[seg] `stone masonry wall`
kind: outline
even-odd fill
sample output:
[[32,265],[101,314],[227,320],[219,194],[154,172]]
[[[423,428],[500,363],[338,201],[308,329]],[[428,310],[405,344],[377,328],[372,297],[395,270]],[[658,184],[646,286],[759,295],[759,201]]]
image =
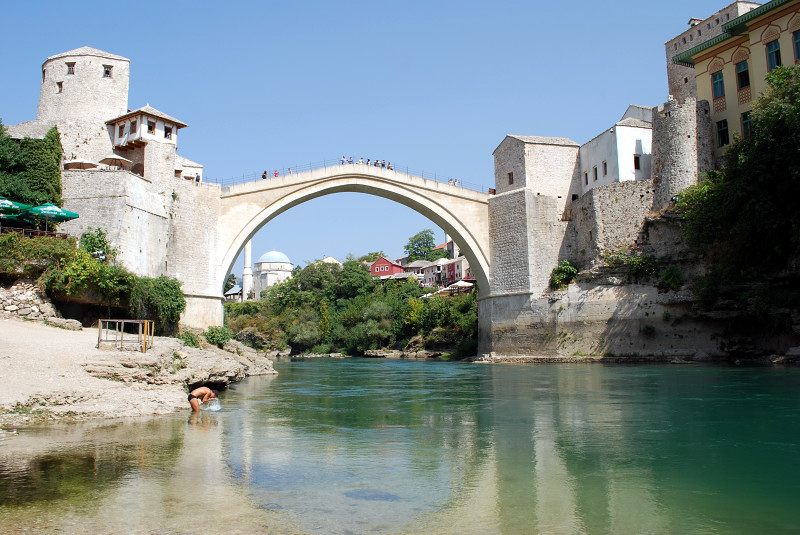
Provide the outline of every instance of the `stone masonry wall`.
[[492,294],[501,294],[517,292],[528,292],[530,288],[530,270],[528,253],[529,247],[527,229],[528,218],[527,201],[531,193],[524,188],[490,197],[489,202],[489,233],[492,238],[490,243],[491,287]]
[[697,183],[698,170],[697,117],[697,104],[693,98],[687,98],[682,105],[671,99],[662,106],[653,110],[653,124],[652,171],[655,191],[653,208],[658,210],[668,205],[673,197],[689,186]]
[[18,281],[8,288],[0,286],[0,315],[7,317],[16,317],[31,320],[42,320],[49,317],[54,317],[58,315],[56,309],[32,281]]
[[572,219],[567,230],[567,236],[561,257],[568,259],[581,269],[589,268],[600,261],[603,252],[627,249],[636,244],[639,239],[653,203],[653,182],[648,180],[620,182],[592,189],[575,202],[572,207]]

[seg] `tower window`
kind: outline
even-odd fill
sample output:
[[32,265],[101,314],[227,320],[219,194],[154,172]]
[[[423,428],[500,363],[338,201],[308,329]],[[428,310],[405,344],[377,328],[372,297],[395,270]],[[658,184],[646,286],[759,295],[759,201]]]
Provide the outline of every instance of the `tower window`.
[[736,64],[737,85],[740,90],[750,86],[749,69],[747,61],[746,60]]
[[722,147],[728,145],[730,141],[729,136],[728,125],[727,120],[722,120],[717,122],[717,141],[718,147]]
[[172,139],[172,127],[169,127],[165,126],[164,131],[164,138],[167,139]]
[[118,126],[118,137],[122,138],[124,136],[124,132],[125,128],[124,124]]
[[597,166],[594,166],[593,169],[593,178],[595,182],[598,178],[598,173]]
[[603,176],[607,176],[608,167],[607,166],[607,161],[603,161],[602,165],[603,169]]
[[584,179],[585,185],[589,186],[588,185],[588,181],[589,183],[588,176],[588,172],[584,172]]
[[136,120],[132,120],[130,124],[130,132],[131,134],[135,134],[137,130],[137,122]]
[[111,78],[112,76],[112,68],[114,68],[110,65],[103,65],[103,77],[106,78]]
[[155,134],[156,123],[153,121],[148,121],[147,124],[147,130],[148,134]]
[[637,170],[641,170],[641,168],[640,155],[634,155],[634,169]]
[[68,62],[66,63],[67,69],[67,74],[69,75],[73,75],[75,72],[75,62]]
[[514,183],[514,179],[513,172],[509,172],[508,175],[508,184],[511,185]]
[[62,93],[63,91],[63,82],[56,82],[57,87],[57,91],[58,93]]
[[776,40],[767,43],[766,47],[768,70],[771,71],[778,67],[782,65],[781,59],[780,48],[780,43]]

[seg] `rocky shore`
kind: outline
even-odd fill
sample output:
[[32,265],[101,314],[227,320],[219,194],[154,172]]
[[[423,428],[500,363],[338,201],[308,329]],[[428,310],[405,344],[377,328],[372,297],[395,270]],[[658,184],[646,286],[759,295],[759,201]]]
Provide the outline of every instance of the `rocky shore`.
[[4,386],[0,391],[0,427],[10,427],[29,424],[37,421],[70,418],[113,417],[132,417],[167,413],[188,408],[186,397],[187,388],[208,383],[220,388],[253,375],[275,374],[270,357],[231,340],[223,347],[190,348],[175,338],[156,337],[154,345],[147,353],[96,348],[96,331],[88,329],[72,331],[36,322],[7,318],[0,321],[0,363]]

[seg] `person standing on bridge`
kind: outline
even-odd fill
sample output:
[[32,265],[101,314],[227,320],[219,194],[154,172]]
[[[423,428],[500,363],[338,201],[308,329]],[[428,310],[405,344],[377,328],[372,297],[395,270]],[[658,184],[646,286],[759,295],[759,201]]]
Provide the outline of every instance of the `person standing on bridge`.
[[363,157],[360,157],[357,162],[359,165],[363,165],[364,164],[364,160]]
[[279,175],[279,173],[277,169],[275,169],[273,174],[274,175],[272,176],[277,178]]
[[262,174],[261,178],[262,180],[266,179],[268,175],[266,169]]
[[387,165],[387,169],[389,170],[393,170],[393,167],[390,161],[389,163],[388,161]]

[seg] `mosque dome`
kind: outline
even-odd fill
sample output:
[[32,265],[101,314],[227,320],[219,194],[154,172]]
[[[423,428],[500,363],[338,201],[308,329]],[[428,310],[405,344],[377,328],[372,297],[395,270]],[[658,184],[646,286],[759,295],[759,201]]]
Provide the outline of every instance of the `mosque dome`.
[[274,251],[269,251],[261,255],[257,262],[258,263],[286,263],[291,264],[291,262],[287,256],[283,253],[278,251],[272,250]]

